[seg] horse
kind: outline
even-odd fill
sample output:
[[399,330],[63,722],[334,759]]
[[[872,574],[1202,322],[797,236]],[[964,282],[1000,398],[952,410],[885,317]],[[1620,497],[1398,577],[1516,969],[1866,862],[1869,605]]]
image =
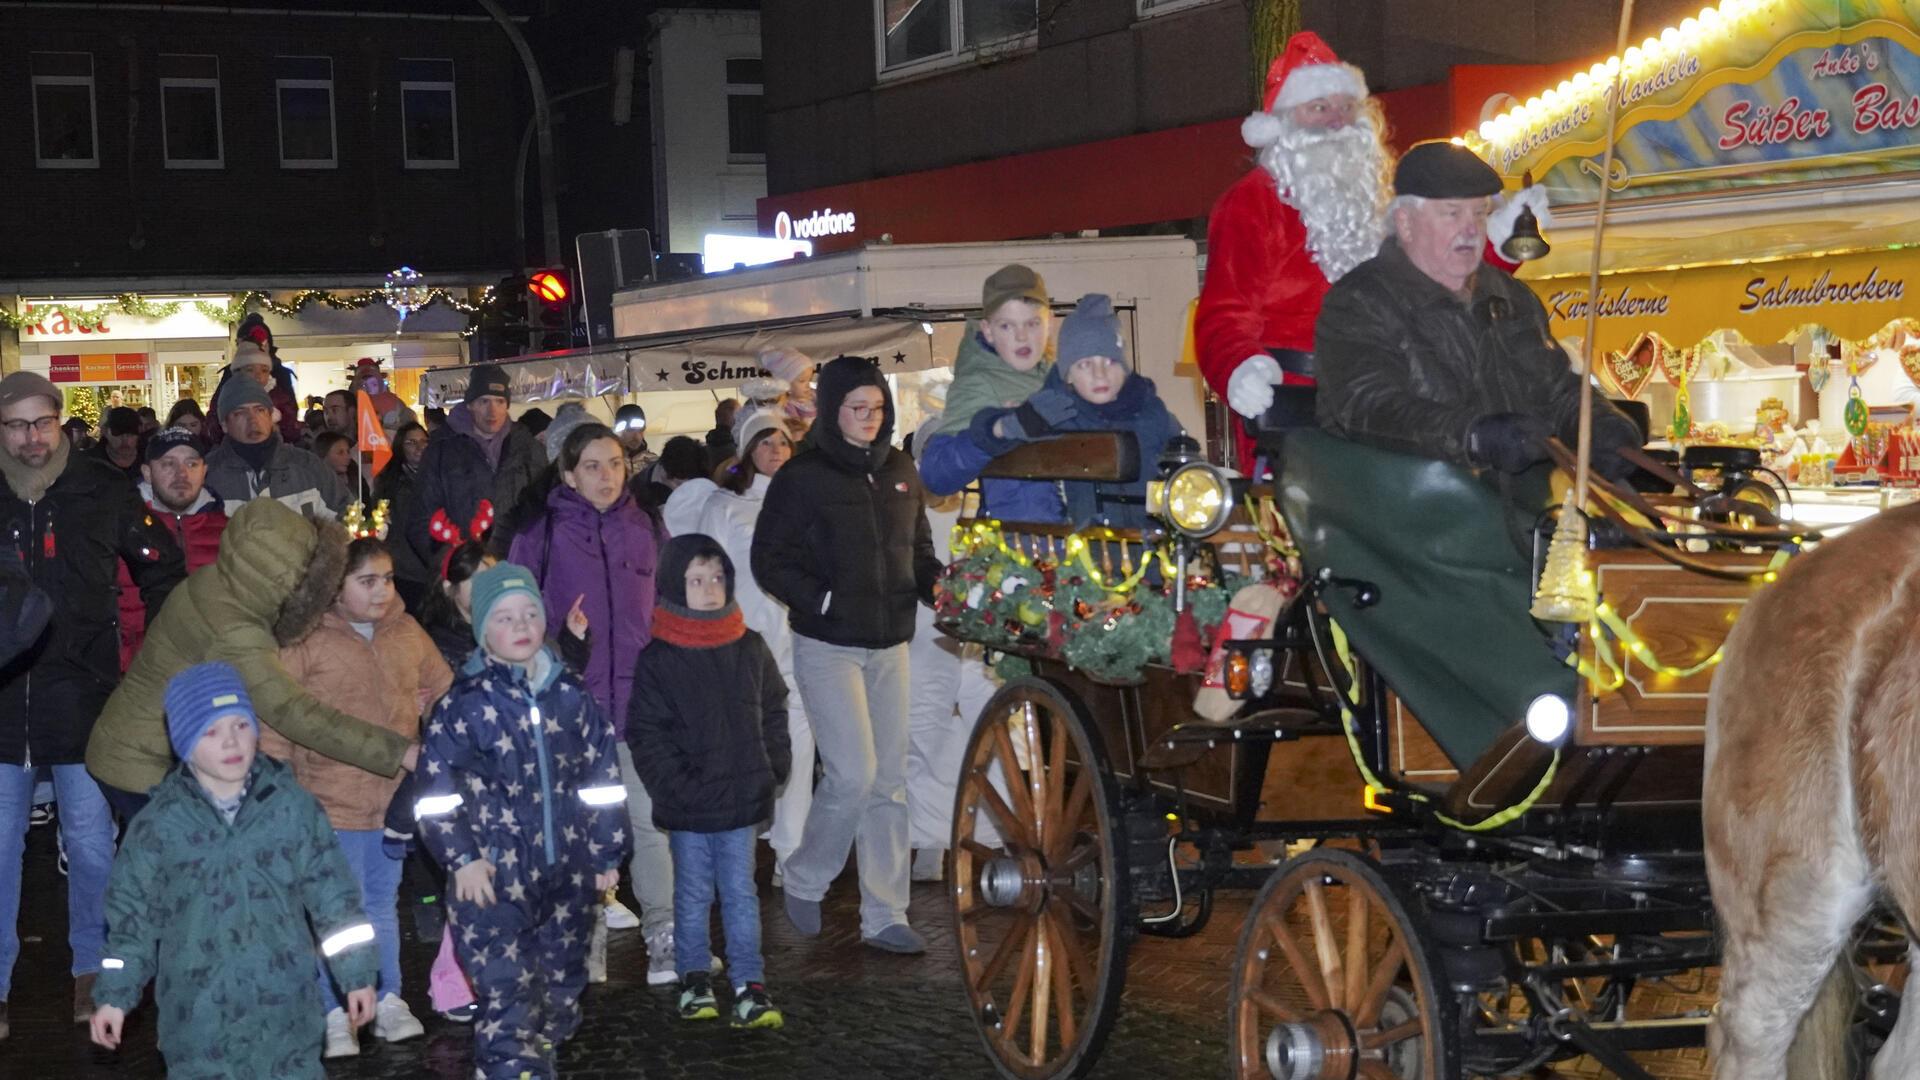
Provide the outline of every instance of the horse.
[[[1855,926],[1876,903],[1891,909],[1908,928],[1920,912],[1920,505],[1882,513],[1794,559],[1746,605],[1726,640],[1709,696],[1703,786],[1706,861],[1722,949],[1721,997],[1710,1038],[1715,1077],[1724,1080],[1840,1080],[1848,1075],[1848,1035],[1853,1014],[1854,970],[1850,946]],[[1920,1009],[1905,1010],[1872,1065],[1872,1080],[1920,1079]]]

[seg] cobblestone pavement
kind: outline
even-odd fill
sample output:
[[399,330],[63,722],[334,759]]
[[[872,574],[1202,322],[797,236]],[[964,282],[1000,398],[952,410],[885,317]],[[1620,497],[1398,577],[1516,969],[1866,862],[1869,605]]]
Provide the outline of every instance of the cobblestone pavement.
[[[822,1080],[988,1078],[995,1076],[961,1003],[952,938],[942,895],[936,885],[915,886],[913,917],[933,946],[923,958],[884,955],[859,944],[851,874],[836,886],[826,905],[827,934],[812,942],[794,935],[779,912],[778,892],[762,888],[769,986],[788,1020],[780,1032],[737,1032],[717,1024],[687,1024],[673,1015],[670,993],[645,986],[646,957],[639,930],[613,932],[609,953],[610,983],[588,989],[583,1029],[561,1052],[561,1074],[569,1079],[676,1078]],[[1123,1010],[1093,1076],[1103,1078],[1199,1078],[1223,1075],[1226,980],[1246,898],[1224,896],[1207,931],[1187,940],[1141,939],[1133,949]],[[116,1055],[91,1047],[83,1027],[66,1022],[72,993],[64,934],[64,882],[56,872],[51,828],[35,828],[30,836],[21,925],[23,944],[11,1001],[13,1036],[0,1045],[0,1080],[164,1076],[154,1043],[150,1008],[130,1018],[126,1043]],[[461,1078],[471,1075],[469,1028],[440,1020],[426,1010],[425,979],[434,944],[417,941],[402,902],[406,994],[429,1029],[425,1039],[384,1045],[367,1036],[362,1057],[329,1064],[328,1078]],[[1663,1077],[1692,1078],[1707,1074],[1702,1054],[1662,1055],[1646,1063]],[[1578,1061],[1561,1067],[1561,1077],[1604,1076],[1599,1068]]]

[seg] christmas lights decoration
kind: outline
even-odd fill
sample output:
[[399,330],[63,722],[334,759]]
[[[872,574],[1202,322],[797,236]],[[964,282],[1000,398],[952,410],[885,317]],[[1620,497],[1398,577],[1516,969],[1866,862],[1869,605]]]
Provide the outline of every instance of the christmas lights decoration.
[[[92,301],[83,304],[36,300],[24,301],[20,313],[0,309],[0,325],[15,332],[55,317],[64,318],[74,329],[89,332],[97,330],[106,320],[119,314],[154,320],[168,319],[185,309],[187,301],[152,301],[134,293],[117,294],[104,302]],[[355,293],[340,293],[319,289],[299,290],[283,303],[265,291],[251,290],[233,295],[226,304],[207,301],[193,301],[193,308],[208,319],[228,325],[237,324],[251,308],[259,307],[282,317],[294,316],[312,303],[323,303],[336,309],[357,310],[371,304],[389,302],[385,289]],[[445,288],[433,287],[410,294],[412,305],[408,313],[439,303],[467,315],[476,314],[493,292],[488,288],[477,303],[465,301]]]
[[396,337],[403,333],[405,320],[412,312],[425,306],[431,295],[431,290],[426,287],[424,275],[408,266],[402,266],[386,274],[382,290],[384,300],[397,316]]

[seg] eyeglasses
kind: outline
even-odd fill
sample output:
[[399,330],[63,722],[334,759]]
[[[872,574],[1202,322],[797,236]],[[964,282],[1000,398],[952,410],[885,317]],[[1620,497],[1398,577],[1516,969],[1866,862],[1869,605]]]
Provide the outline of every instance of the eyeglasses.
[[871,406],[864,405],[844,404],[840,407],[848,412],[857,420],[863,421],[876,416],[885,416],[889,410],[885,403]]
[[17,436],[25,434],[30,428],[44,435],[50,435],[59,429],[59,418],[57,414],[44,416],[31,420],[9,420],[4,422],[4,427],[9,433]]

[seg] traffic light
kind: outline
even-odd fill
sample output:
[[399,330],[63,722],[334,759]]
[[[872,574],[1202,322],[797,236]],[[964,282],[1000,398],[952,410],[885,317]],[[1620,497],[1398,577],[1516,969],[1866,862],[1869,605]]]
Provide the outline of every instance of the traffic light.
[[571,348],[573,344],[572,291],[567,271],[563,268],[536,270],[527,277],[526,308],[529,331],[529,352],[547,352]]
[[474,363],[510,358],[529,352],[530,329],[528,325],[529,281],[525,276],[513,275],[501,279],[478,313],[471,352]]

